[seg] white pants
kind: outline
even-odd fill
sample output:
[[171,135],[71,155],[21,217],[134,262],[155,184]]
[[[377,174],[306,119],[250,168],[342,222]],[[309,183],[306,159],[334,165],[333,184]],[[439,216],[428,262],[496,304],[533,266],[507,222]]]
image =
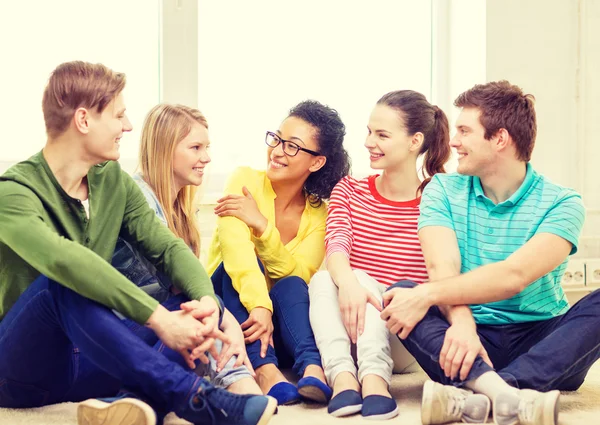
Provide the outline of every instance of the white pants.
[[[400,342],[395,335],[391,335],[386,327],[386,323],[380,318],[380,314],[370,303],[366,306],[364,333],[358,337],[356,348],[356,363],[351,352],[351,341],[342,320],[338,299],[338,289],[328,271],[321,271],[314,275],[309,285],[310,305],[310,321],[320,353],[325,373],[328,383],[332,386],[337,375],[342,372],[352,373],[361,383],[366,375],[373,374],[382,377],[389,385],[391,378],[392,372],[401,373],[412,372],[418,370],[418,365],[415,360]],[[369,291],[381,302],[383,293],[388,287],[380,283],[361,270],[354,270],[358,282]]]

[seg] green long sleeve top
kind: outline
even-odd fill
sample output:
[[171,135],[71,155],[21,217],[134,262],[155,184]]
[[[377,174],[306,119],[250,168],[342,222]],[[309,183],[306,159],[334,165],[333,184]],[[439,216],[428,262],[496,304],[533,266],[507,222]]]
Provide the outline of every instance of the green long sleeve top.
[[40,151],[28,160],[17,164],[0,176],[0,320],[4,317],[25,289],[41,274],[73,290],[81,295],[117,311],[141,324],[145,323],[159,303],[113,268],[110,263],[119,234],[133,245],[191,299],[198,299],[206,295],[215,296],[210,279],[200,262],[182,240],[178,238],[158,220],[138,186],[117,162],[108,162],[92,167],[87,175],[90,218],[86,216],[85,209],[80,201],[69,196],[58,183]]

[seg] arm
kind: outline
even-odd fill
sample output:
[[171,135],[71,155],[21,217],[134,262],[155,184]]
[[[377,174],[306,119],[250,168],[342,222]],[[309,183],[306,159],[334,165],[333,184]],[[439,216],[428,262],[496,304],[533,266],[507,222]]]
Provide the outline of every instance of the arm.
[[[299,228],[298,233],[304,236],[292,254],[282,242],[280,234],[274,223],[269,221],[261,212],[255,199],[246,186],[236,187],[229,185],[228,190],[229,194],[218,200],[218,204],[214,212],[221,217],[232,217],[236,218],[251,229],[251,240],[264,267],[266,275],[275,280],[290,276],[297,276],[308,282],[321,264],[324,256],[325,218],[319,216],[324,212],[320,209],[311,209],[308,213],[310,217],[308,221],[310,228]],[[271,201],[267,200],[268,204],[263,208],[272,208]],[[234,194],[241,191],[242,195]]]
[[352,342],[356,343],[358,338],[364,331],[367,303],[369,303],[379,311],[382,309],[380,301],[368,290],[360,284],[350,265],[348,258],[344,253],[338,251],[331,254],[327,261],[327,268],[334,282],[339,287],[338,296],[340,310],[343,322],[347,332]]
[[123,172],[123,180],[127,190],[127,199],[121,231],[122,236],[135,246],[141,254],[156,266],[158,270],[168,276],[176,287],[181,290],[193,300],[199,300],[205,296],[211,297],[218,311],[219,304],[216,299],[211,281],[202,265],[183,241],[175,236],[171,231],[160,222],[155,213],[148,205],[146,199],[140,189],[130,176]]
[[[239,293],[241,302],[249,313],[257,307],[261,307],[272,312],[273,308],[269,295],[265,278],[259,267],[251,230],[245,222],[233,216],[219,216],[217,220],[217,229],[222,258],[225,270],[231,278],[234,289]],[[243,167],[235,171],[227,182],[225,190],[226,194],[242,195],[242,188],[246,185],[254,184],[256,179],[251,170]],[[249,187],[253,192],[258,193],[257,188]]]
[[384,298],[393,299],[394,307],[384,310],[382,317],[387,320],[392,315],[396,316],[404,329],[402,335],[406,337],[414,325],[420,321],[430,306],[442,304],[454,305],[487,303],[507,299],[519,293],[528,286],[553,270],[566,260],[568,255],[576,252],[578,238],[583,224],[584,208],[578,195],[572,194],[557,202],[553,208],[547,213],[534,236],[505,260],[483,266],[459,276],[447,278],[433,284],[420,286],[412,289],[397,288]]
[[[477,333],[476,325],[470,308],[465,305],[458,305],[454,306],[441,304],[436,304],[451,325],[446,332],[439,359],[440,365],[445,372],[446,376],[454,378],[460,372],[461,381],[466,379],[478,354],[492,367],[494,367]],[[433,284],[443,279],[459,276],[461,268],[461,258],[455,232],[451,229],[443,226],[430,226],[422,228],[419,232],[419,237],[426,264],[428,274]]]
[[539,233],[534,236],[524,245],[503,261],[483,266],[457,277],[444,279],[427,289],[425,295],[431,305],[444,304],[456,305],[463,304],[480,304],[503,300],[511,297],[519,293],[532,283],[558,267],[567,257],[572,249],[572,243],[557,235],[548,233]]
[[[430,286],[442,278],[459,276],[461,268],[461,256],[454,228],[451,210],[445,190],[438,177],[434,177],[425,190],[420,203],[419,232],[419,237],[429,277],[431,283],[422,286]],[[488,364],[492,364],[485,349],[481,343],[470,308],[464,305],[451,306],[438,303],[438,307],[450,325],[445,334],[444,341],[440,351],[439,364],[447,376],[454,378],[460,370],[461,379],[465,379],[469,372],[476,357],[480,355]],[[387,321],[388,328],[395,333],[402,329],[401,336],[408,336],[404,329],[405,324],[399,324],[393,319]],[[391,304],[399,301],[392,299]],[[387,293],[384,298],[388,297]]]
[[[281,241],[280,233],[273,223],[269,222],[265,230],[260,237],[253,238],[257,252],[265,267],[265,271],[271,279],[280,279],[289,276],[298,276],[308,283],[321,264],[325,254],[324,242],[325,234],[325,220],[317,224],[313,228],[308,230],[308,235],[301,241],[292,255]],[[319,214],[316,210],[311,214]]]
[[0,241],[8,246],[18,255],[40,273],[86,297],[119,312],[141,324],[145,323],[158,306],[158,302],[132,284],[121,274],[97,254],[78,243],[67,239],[57,234],[44,223],[42,213],[44,207],[36,196],[27,189],[15,183],[3,182],[0,198]]
[[379,301],[372,293],[361,286],[351,267],[349,259],[353,243],[351,218],[352,214],[349,201],[353,191],[351,177],[344,177],[334,188],[331,195],[328,211],[327,226],[327,269],[333,281],[339,288],[338,294],[340,310],[345,328],[353,343],[357,342],[358,336],[364,332],[365,314],[367,303],[371,303],[377,310],[381,311],[381,305]]
[[[438,176],[434,176],[432,180],[426,187],[423,193],[420,205],[419,230],[419,238],[430,282],[435,282],[443,278],[459,276],[461,268],[461,258],[449,204],[446,192]],[[450,306],[442,304],[438,306],[451,325],[457,320],[474,326],[474,321],[470,309],[466,306]]]
[[[422,228],[419,232],[419,237],[430,281],[434,283],[443,279],[460,275],[461,265],[461,258],[455,232],[453,230],[443,226],[431,226]],[[453,306],[440,304],[436,304],[450,324],[459,321],[474,325],[475,323],[469,307],[465,305],[459,305]]]
[[585,209],[579,195],[571,191],[566,191],[558,196],[553,207],[547,212],[532,238],[503,261],[483,266],[457,277],[444,279],[431,287],[428,296],[433,302],[453,305],[464,304],[482,304],[507,299],[521,292],[529,285],[555,269],[571,254],[575,253],[585,214]]

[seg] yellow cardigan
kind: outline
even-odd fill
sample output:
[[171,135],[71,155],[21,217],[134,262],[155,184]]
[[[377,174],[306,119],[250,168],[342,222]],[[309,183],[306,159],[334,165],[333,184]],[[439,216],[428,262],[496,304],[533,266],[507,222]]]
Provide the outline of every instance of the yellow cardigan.
[[[275,225],[275,215],[274,202],[276,195],[265,171],[259,171],[246,167],[241,167],[234,172],[226,184],[225,193],[242,195],[242,187],[246,186],[256,201],[260,211],[268,219],[268,224],[263,234],[256,238],[250,228],[242,221],[234,217],[219,217],[208,255],[208,272],[211,276],[222,262],[227,273],[231,278],[233,285],[240,295],[240,301],[249,312],[257,306],[273,310],[272,303],[269,296],[269,290],[278,280],[288,276],[298,276],[308,283],[323,261],[325,252],[324,242],[327,211],[325,203],[317,208],[311,206],[307,200],[296,237],[285,245],[281,242],[280,234]],[[265,275],[262,274],[257,261],[257,255],[265,269]]]

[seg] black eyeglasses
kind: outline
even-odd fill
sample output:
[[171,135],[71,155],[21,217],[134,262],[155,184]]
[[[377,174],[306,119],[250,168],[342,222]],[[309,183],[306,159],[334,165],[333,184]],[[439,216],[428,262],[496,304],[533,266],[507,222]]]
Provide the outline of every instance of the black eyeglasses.
[[292,157],[297,155],[299,151],[303,151],[308,153],[314,156],[318,156],[322,155],[318,152],[307,149],[300,146],[292,141],[284,140],[275,133],[273,132],[267,131],[265,141],[268,146],[274,148],[278,146],[281,142],[283,145],[283,152],[287,155]]

